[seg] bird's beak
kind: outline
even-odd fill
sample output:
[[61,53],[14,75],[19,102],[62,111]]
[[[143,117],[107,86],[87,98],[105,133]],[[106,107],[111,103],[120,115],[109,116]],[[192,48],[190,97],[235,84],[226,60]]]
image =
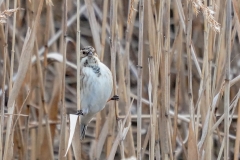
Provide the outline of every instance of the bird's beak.
[[88,56],[92,57],[93,56],[93,52],[89,51],[91,52],[88,52]]

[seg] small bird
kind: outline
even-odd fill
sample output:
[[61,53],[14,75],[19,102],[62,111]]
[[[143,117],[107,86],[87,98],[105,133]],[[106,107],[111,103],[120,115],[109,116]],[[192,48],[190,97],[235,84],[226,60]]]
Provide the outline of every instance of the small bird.
[[80,126],[81,132],[81,139],[85,139],[85,134],[87,127],[88,124],[95,115],[97,113],[103,109],[108,101],[113,100],[117,100],[120,98],[116,95],[109,99],[110,96],[113,88],[113,81],[112,74],[108,67],[100,61],[97,54],[95,50],[92,46],[86,46],[88,47],[84,47],[81,51],[80,62],[80,72],[81,76],[80,81],[81,79],[80,85],[80,89],[81,101],[80,99],[81,110],[77,111],[76,115],[82,115],[81,118],[81,122]]

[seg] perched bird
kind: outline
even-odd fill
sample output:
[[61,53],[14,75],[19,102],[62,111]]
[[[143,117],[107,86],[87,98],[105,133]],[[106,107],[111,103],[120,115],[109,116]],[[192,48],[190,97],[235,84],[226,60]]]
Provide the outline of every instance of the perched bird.
[[81,98],[80,102],[81,108],[76,114],[81,115],[81,122],[80,126],[81,132],[81,139],[85,139],[85,134],[87,127],[88,124],[95,115],[97,113],[103,109],[108,101],[111,100],[118,100],[118,96],[113,96],[111,99],[110,96],[112,91],[113,85],[113,81],[112,74],[108,67],[102,63],[99,59],[97,54],[94,48],[90,46],[86,46],[88,47],[84,47],[81,51],[80,62],[80,72],[81,76],[80,81],[81,79],[80,86],[80,92]]

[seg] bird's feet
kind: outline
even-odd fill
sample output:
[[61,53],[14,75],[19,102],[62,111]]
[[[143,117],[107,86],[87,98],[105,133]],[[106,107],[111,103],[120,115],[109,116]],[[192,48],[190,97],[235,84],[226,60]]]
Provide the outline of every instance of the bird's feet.
[[115,95],[106,102],[108,102],[112,100],[118,101],[119,100],[119,96],[117,95]]
[[79,115],[80,115],[84,116],[88,114],[89,111],[88,108],[82,108],[81,110],[77,110],[77,113],[74,114]]
[[77,113],[74,114],[78,115],[84,115],[82,110],[77,110]]
[[118,101],[119,100],[119,96],[118,95],[114,95],[111,99],[111,100],[115,100]]

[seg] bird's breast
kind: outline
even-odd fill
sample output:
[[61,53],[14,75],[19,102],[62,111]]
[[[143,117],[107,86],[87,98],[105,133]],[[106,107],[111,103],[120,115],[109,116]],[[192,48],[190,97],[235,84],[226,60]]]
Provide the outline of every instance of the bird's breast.
[[97,62],[94,58],[90,58],[92,59],[86,59],[84,62],[82,67],[84,67],[83,69],[87,69],[85,67],[86,67],[91,68],[94,73],[99,77],[101,75],[101,71],[99,66]]
[[103,64],[101,63],[100,62],[98,66],[91,67],[87,66],[85,67],[83,66],[81,70],[81,107],[87,107],[90,113],[96,113],[101,110],[102,110],[110,96],[112,91],[113,84],[111,71]]

